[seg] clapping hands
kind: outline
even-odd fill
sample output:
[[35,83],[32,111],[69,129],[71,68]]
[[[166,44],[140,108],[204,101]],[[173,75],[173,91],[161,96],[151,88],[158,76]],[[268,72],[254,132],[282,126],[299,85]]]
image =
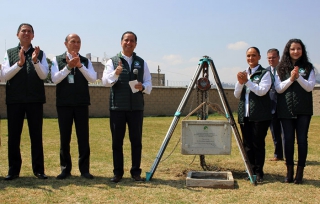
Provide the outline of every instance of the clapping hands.
[[290,81],[292,81],[292,82],[296,80],[299,76],[299,67],[298,66],[294,66],[294,68],[291,72]]
[[72,68],[77,67],[77,68],[81,68],[82,66],[80,59],[80,58],[73,50],[70,54],[72,55],[72,59],[70,60],[68,56],[66,56],[66,61],[68,65],[68,67]]

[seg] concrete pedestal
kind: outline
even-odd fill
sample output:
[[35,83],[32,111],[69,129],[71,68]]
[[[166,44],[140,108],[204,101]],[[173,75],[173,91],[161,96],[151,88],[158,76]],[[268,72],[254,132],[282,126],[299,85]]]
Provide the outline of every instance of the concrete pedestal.
[[215,188],[230,189],[234,189],[234,180],[231,172],[227,171],[216,172],[212,171],[202,171],[192,172],[193,171],[189,172],[188,173],[186,180],[186,186],[189,187],[198,187]]

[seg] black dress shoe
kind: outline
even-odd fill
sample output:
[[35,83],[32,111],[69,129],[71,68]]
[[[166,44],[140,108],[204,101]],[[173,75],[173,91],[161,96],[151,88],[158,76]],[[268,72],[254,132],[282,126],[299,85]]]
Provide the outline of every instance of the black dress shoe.
[[143,182],[146,180],[139,175],[135,175],[131,177],[133,178],[132,179],[137,182]]
[[93,179],[94,177],[92,174],[88,173],[84,173],[80,175],[82,176],[80,177],[83,177],[87,179]]
[[116,183],[120,182],[122,178],[122,176],[118,176],[116,174],[113,178],[112,177],[110,181]]
[[263,183],[263,177],[257,175],[257,183]]
[[66,178],[71,176],[71,173],[62,172],[62,173],[57,176],[56,179],[63,180],[61,179],[66,179]]
[[12,180],[20,177],[18,176],[20,175],[7,175],[4,180]]
[[48,179],[48,177],[43,173],[35,173],[34,175],[39,179]]

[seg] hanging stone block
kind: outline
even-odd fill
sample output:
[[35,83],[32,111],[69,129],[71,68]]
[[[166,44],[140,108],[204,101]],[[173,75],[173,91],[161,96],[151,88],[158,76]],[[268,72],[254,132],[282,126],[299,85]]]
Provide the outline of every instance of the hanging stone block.
[[231,151],[231,127],[228,121],[212,120],[186,120],[182,122],[182,144],[181,153],[185,155],[230,155]]

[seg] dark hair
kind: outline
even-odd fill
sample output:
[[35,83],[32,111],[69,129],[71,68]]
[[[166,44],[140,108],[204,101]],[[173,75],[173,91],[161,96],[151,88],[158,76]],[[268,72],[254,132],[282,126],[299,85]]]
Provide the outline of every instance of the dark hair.
[[135,36],[135,40],[137,43],[137,38],[136,34],[131,31],[127,31],[124,33],[123,34],[121,38],[121,42],[123,39],[124,35],[129,34],[131,34]]
[[260,50],[256,47],[249,47],[246,52],[250,49],[251,49],[251,48],[256,50],[260,56]]
[[31,27],[32,31],[33,35],[34,34],[34,30],[31,24],[25,23],[21,23],[23,24],[20,24],[19,28],[18,26],[17,35],[20,31],[21,27],[25,25]]
[[[299,39],[290,39],[285,46],[281,59],[278,66],[277,67],[277,71],[281,80],[282,81],[287,79],[288,77],[285,76],[290,75],[290,73],[293,69],[294,66],[297,66],[305,68],[307,76],[310,73],[313,68],[313,66],[309,61],[307,54],[307,52],[305,46],[301,40]],[[302,55],[293,65],[292,63],[290,55],[290,48],[292,43],[297,43],[301,45],[302,51]]]
[[268,50],[267,53],[276,52],[279,57],[279,50],[275,48],[272,48]]

